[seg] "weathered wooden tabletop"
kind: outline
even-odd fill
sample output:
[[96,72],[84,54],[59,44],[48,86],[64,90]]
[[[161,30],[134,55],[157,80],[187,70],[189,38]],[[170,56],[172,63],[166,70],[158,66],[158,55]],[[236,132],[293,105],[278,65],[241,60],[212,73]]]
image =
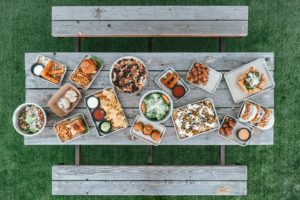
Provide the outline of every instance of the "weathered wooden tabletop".
[[[259,58],[265,58],[273,76],[274,70],[274,57],[273,53],[100,53],[88,53],[103,59],[105,65],[99,75],[91,86],[89,90],[82,92],[82,96],[93,93],[110,85],[108,73],[112,63],[117,59],[123,56],[135,56],[143,60],[146,64],[150,73],[150,80],[146,86],[139,95],[132,95],[117,93],[131,127],[135,116],[139,114],[138,103],[141,96],[146,92],[152,89],[159,89],[154,81],[155,77],[164,70],[167,66],[174,67],[184,79],[193,61],[199,61],[204,62],[211,67],[223,73]],[[44,55],[62,62],[68,66],[68,71],[64,79],[63,83],[70,82],[69,78],[72,71],[85,53],[25,53],[26,95],[26,102],[31,102],[36,103],[44,107],[47,113],[48,120],[46,128],[40,135],[33,137],[25,137],[24,141],[26,145],[57,145],[61,144],[53,129],[53,124],[61,119],[55,116],[47,106],[47,102],[59,87],[34,77],[30,72],[30,68],[38,55]],[[223,78],[214,94],[210,94],[196,87],[191,86],[191,91],[183,100],[178,103],[174,104],[175,108],[181,106],[209,97],[213,98],[220,120],[225,114],[228,115],[236,116],[241,105],[233,102],[231,95]],[[130,127],[103,138],[98,137],[87,110],[84,105],[82,100],[78,106],[69,116],[79,113],[83,113],[87,118],[88,123],[91,127],[92,132],[66,144],[71,145],[144,145],[145,143],[139,139],[133,140],[129,140],[129,131]],[[218,135],[217,131],[212,132],[205,134],[183,141],[178,141],[171,119],[164,123],[167,127],[166,133],[161,142],[161,145],[236,145],[236,144]],[[252,138],[249,142],[249,145],[273,145],[274,129],[272,128],[263,132],[256,129]],[[250,99],[269,108],[274,108],[274,89],[273,89]]]

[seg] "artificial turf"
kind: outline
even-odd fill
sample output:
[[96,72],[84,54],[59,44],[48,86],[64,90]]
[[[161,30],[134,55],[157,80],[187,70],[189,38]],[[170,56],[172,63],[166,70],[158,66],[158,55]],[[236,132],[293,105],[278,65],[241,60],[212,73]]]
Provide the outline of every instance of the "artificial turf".
[[[300,200],[300,103],[300,66],[300,0],[260,0],[229,0],[176,0],[161,1],[149,0],[145,1],[131,0],[106,1],[88,0],[49,0],[45,1],[37,0],[0,0],[0,22],[1,26],[0,35],[0,122],[1,126],[0,136],[0,200],[67,199],[190,199],[268,199],[272,200],[283,199]],[[249,5],[249,36],[239,39],[226,39],[226,52],[275,52],[275,110],[276,114],[275,135],[275,142],[273,146],[226,147],[226,164],[242,164],[248,166],[248,195],[243,197],[108,197],[63,197],[51,196],[51,165],[59,163],[74,164],[74,146],[24,146],[22,137],[14,131],[11,121],[12,113],[17,106],[25,101],[24,78],[24,52],[63,52],[74,51],[72,39],[58,39],[51,36],[51,5]],[[162,146],[154,148],[154,164],[173,165],[181,165],[216,164],[218,159],[218,146]],[[81,160],[85,164],[146,164],[146,146],[84,146]],[[154,40],[154,51],[182,51],[189,52],[196,51],[206,52],[217,51],[217,39],[162,38]],[[83,51],[105,51],[109,52],[120,51],[128,52],[133,51],[146,51],[146,39],[121,38],[119,39],[91,39],[83,41]]]

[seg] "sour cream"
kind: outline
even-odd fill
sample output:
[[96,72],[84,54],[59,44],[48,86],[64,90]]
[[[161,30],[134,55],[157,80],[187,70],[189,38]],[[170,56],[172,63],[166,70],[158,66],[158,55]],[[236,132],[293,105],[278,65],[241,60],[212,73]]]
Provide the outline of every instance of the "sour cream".
[[249,84],[249,86],[253,88],[254,87],[258,85],[259,83],[259,77],[255,75],[256,74],[249,72],[251,73],[248,73],[246,80]]
[[37,76],[40,76],[44,68],[42,65],[35,65],[33,69],[33,74]]

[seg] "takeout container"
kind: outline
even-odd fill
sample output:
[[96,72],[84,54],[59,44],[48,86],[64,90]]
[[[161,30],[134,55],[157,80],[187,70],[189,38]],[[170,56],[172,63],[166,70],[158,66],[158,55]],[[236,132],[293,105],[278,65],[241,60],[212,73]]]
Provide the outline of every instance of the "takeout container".
[[[246,102],[249,102],[255,105],[257,105],[261,107],[265,110],[267,110],[268,109],[273,111],[273,116],[274,114],[274,109],[266,108],[268,107],[262,106],[262,105],[255,102],[249,100],[245,100],[240,108],[239,112],[238,113],[237,118],[240,119],[241,115],[241,113],[244,107]],[[268,129],[262,129],[256,125],[248,122],[244,122],[244,123],[256,128],[261,130],[263,131]],[[274,120],[272,126],[270,127],[271,129],[274,125],[275,120],[275,116],[274,115]]]
[[83,56],[79,63],[73,71],[70,77],[71,82],[72,82],[76,85],[84,90],[86,90],[91,86],[95,79],[98,75],[102,69],[103,67],[103,63],[101,59],[97,58],[97,59],[101,60],[101,66],[97,66],[99,67],[99,69],[96,73],[96,74],[92,75],[94,76],[89,85],[85,87],[84,87],[80,85],[74,81],[73,82],[72,77],[76,72],[79,68],[82,61],[86,59],[89,59],[94,57],[96,58],[95,56],[89,55],[87,54]]
[[175,97],[172,92],[172,89],[169,88],[164,85],[160,80],[164,77],[165,77],[168,72],[171,72],[179,74],[171,67],[169,67],[166,69],[160,74],[155,78],[155,81],[158,86],[170,96],[174,103],[176,103],[183,99],[190,91],[190,88],[180,76],[180,80],[179,78],[177,85],[181,85],[185,88],[185,92],[184,96],[183,96],[179,98]]
[[[147,121],[157,123],[162,123],[168,120],[171,115],[173,111],[173,102],[170,96],[165,92],[161,90],[151,90],[147,92],[140,98],[139,107],[140,113]],[[152,121],[146,117],[144,113],[141,110],[141,106],[143,101],[145,97],[153,93],[161,93],[167,96],[170,102],[169,108],[170,108],[169,112],[165,117],[164,119],[157,121]]]
[[[81,94],[79,90],[75,87],[69,83],[66,83],[65,85],[55,92],[55,93],[48,102],[47,104],[52,111],[59,117],[63,117],[73,111],[80,101],[81,99]],[[78,99],[76,102],[72,103],[71,107],[69,110],[65,111],[59,108],[57,104],[60,98],[64,96],[67,91],[71,89],[74,90],[78,95]]]
[[[120,58],[119,58],[112,64],[109,75],[109,79],[112,86],[117,90],[122,93],[127,94],[138,94],[148,83],[149,72],[146,65],[145,64],[142,60],[136,57],[132,56],[125,56]],[[120,60],[124,60],[122,59],[134,59],[138,61],[144,65],[147,73],[146,74],[146,75],[143,87],[139,90],[133,93],[125,93],[121,90],[120,90],[116,87],[115,86],[112,79],[112,75],[114,67]]]
[[[245,123],[242,122],[235,118],[231,116],[225,115],[223,118],[222,122],[218,131],[218,134],[227,139],[234,142],[239,145],[243,146],[243,147],[247,145],[250,140],[251,140],[254,129],[250,126]],[[220,133],[220,130],[226,118],[227,117],[234,119],[236,122],[236,124],[232,131],[232,134],[228,136],[226,136]],[[245,128],[249,130],[250,132],[250,136],[248,140],[246,141],[240,140],[237,135],[238,130],[244,128]]]
[[212,108],[215,114],[216,114],[217,120],[216,119],[217,123],[217,126],[214,128],[210,130],[202,132],[196,135],[190,136],[191,137],[180,138],[179,135],[176,124],[175,125],[175,120],[173,116],[173,114],[171,115],[173,124],[176,132],[176,135],[179,141],[182,141],[199,136],[204,135],[207,133],[217,130],[220,128],[220,124],[217,112],[216,111],[214,103],[212,99],[211,98],[208,98],[188,104],[184,106],[179,107],[175,109],[174,109],[172,113],[176,111],[183,108],[187,107],[189,105],[200,103],[200,102],[208,100],[212,103]]
[[[79,114],[76,114],[67,118],[57,122],[58,123],[55,123],[53,127],[54,129],[54,131],[57,137],[61,144],[65,144],[70,142],[83,136],[89,133],[90,131],[90,129],[84,115],[81,113],[77,113]],[[64,142],[62,141],[61,140],[57,132],[56,131],[55,126],[59,123],[69,120],[75,119],[76,118],[82,118],[87,129],[85,133],[78,135],[75,137],[69,140]]]
[[[93,109],[92,109],[87,106],[87,102],[88,98],[92,97],[101,92],[103,92],[103,90],[110,89],[112,90],[116,98],[117,102],[121,105],[121,104],[115,91],[113,87],[108,87],[94,93],[87,96],[85,96],[84,100],[90,116],[92,119],[94,125],[98,134],[97,135],[102,138],[116,132],[124,129],[128,127],[128,122],[126,116],[122,107],[122,112],[125,117],[126,126],[123,128],[117,129],[107,133],[102,133],[99,128],[100,123],[104,120],[97,122],[99,121],[94,120],[93,113],[94,110],[98,108],[101,108],[101,103],[99,99],[98,98],[99,103],[97,107]],[[105,121],[105,118],[104,119]]]
[[[47,82],[57,86],[61,85],[62,82],[64,78],[67,71],[67,66],[55,60],[42,55],[38,55],[36,59],[34,64],[31,67],[31,71],[32,75],[42,80],[47,81]],[[54,82],[49,81],[41,76],[38,76],[33,73],[33,67],[39,64],[43,66],[44,68],[46,64],[47,63],[51,60],[56,63],[60,65],[64,70],[64,72],[59,83],[58,84],[52,83]]]
[[[135,119],[133,124],[130,130],[130,134],[135,137],[141,140],[142,140],[147,143],[152,145],[157,146],[159,145],[166,131],[166,127],[160,124],[152,122],[147,120],[143,117],[140,115],[138,115]],[[141,131],[136,131],[134,128],[134,124],[137,122],[141,122],[145,124],[150,124],[154,127],[153,128],[161,132],[161,136],[160,140],[156,141],[153,140],[150,135],[146,135]]]
[[[224,74],[224,77],[229,89],[233,99],[235,103],[238,103],[244,100],[262,93],[274,88],[275,84],[265,61],[262,57],[258,59],[253,61],[238,68],[232,70]],[[259,71],[264,74],[267,78],[267,82],[263,90],[259,92],[252,94],[246,94],[240,87],[237,82],[241,75],[248,70],[251,66],[252,66]]]
[[[24,103],[20,105],[15,109],[15,110],[12,117],[12,122],[15,129],[18,133],[26,137],[30,137],[38,135],[43,131],[46,125],[47,121],[47,117],[46,113],[42,107],[34,103]],[[24,131],[20,129],[19,124],[19,118],[20,112],[24,110],[26,106],[32,106],[32,105],[37,107],[38,108],[42,111],[44,116],[44,120],[45,120],[43,125],[41,129],[37,132],[33,134],[28,134]]]
[[209,71],[208,81],[206,85],[200,84],[196,84],[192,82],[189,81],[188,78],[187,79],[189,73],[191,73],[192,67],[193,69],[194,64],[198,63],[202,63],[196,61],[195,63],[194,61],[190,68],[189,72],[187,73],[186,80],[188,82],[193,85],[206,91],[210,93],[214,93],[216,90],[222,78],[222,73],[219,72],[211,68],[205,64]]

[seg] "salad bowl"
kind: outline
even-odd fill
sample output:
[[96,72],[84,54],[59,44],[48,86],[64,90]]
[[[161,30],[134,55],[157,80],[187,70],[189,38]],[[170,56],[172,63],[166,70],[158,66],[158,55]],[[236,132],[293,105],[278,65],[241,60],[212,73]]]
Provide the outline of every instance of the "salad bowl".
[[28,136],[35,136],[41,133],[44,129],[46,125],[47,119],[46,113],[45,112],[43,108],[38,105],[34,103],[23,103],[16,108],[13,114],[12,120],[15,130],[20,134],[27,137]]
[[139,105],[139,109],[142,116],[147,120],[152,122],[161,123],[165,122],[171,115],[173,108],[173,102],[170,96],[165,92],[161,90],[151,90],[144,94],[140,100]]

